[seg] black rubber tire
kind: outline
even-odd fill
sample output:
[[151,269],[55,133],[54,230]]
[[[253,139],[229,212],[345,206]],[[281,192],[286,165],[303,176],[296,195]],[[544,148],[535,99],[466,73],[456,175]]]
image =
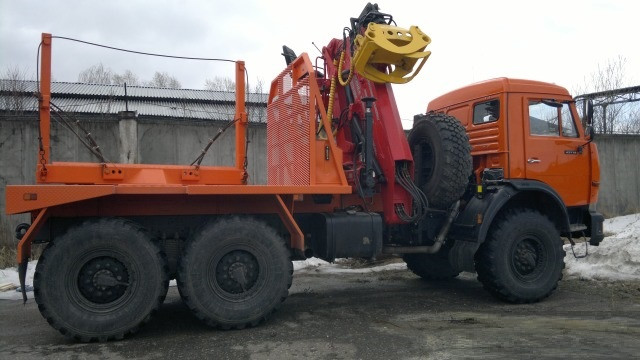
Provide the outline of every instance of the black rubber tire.
[[425,280],[430,281],[439,281],[452,279],[458,276],[461,272],[452,268],[445,253],[442,254],[440,252],[433,254],[404,254],[403,259],[407,265],[408,269]]
[[[84,342],[118,339],[137,331],[140,326],[150,320],[151,316],[161,305],[166,295],[169,281],[167,263],[160,250],[149,238],[144,230],[135,223],[122,219],[109,219],[90,220],[71,228],[63,235],[50,242],[38,262],[34,278],[34,295],[40,311],[44,318],[56,329],[66,336]],[[95,283],[99,271],[113,279],[118,275],[127,285],[119,284],[100,288]],[[98,294],[103,297],[96,300],[90,297]]]
[[[416,175],[420,170],[422,175],[418,185],[426,195],[431,208],[447,209],[464,194],[468,184],[468,179],[472,172],[472,164],[471,149],[465,129],[455,117],[439,113],[429,113],[425,115],[415,115],[414,120],[414,125],[408,136],[408,141],[416,164],[422,164],[421,169],[416,166]],[[417,145],[421,145],[419,151]]]
[[[225,218],[206,225],[190,240],[181,259],[177,280],[182,299],[195,315],[209,326],[225,329],[239,329],[249,326],[255,326],[265,320],[286,298],[292,282],[293,265],[283,239],[270,227],[263,223],[250,218]],[[237,264],[243,269],[245,277],[254,282],[238,288],[240,282],[233,280],[232,270]]]
[[511,210],[504,215],[500,217],[492,227],[486,241],[481,246],[475,257],[478,279],[483,285],[485,289],[498,298],[511,303],[530,303],[539,301],[547,297],[556,289],[564,268],[564,255],[563,244],[558,231],[552,222],[546,217],[536,211],[530,210]]

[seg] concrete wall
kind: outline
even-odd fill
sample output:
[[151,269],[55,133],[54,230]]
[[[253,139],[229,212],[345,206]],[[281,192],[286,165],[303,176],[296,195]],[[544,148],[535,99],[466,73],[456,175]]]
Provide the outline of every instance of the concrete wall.
[[[93,136],[107,159],[114,162],[121,161],[121,149],[137,152],[128,156],[132,162],[158,164],[190,164],[201,152],[208,142],[225,123],[209,121],[178,119],[160,119],[142,116],[136,120],[137,125],[133,129],[131,123],[123,123],[114,115],[88,115],[79,117],[83,125]],[[35,184],[35,166],[38,154],[38,120],[36,114],[21,115],[17,116],[0,114],[0,244],[7,241],[6,234],[11,233],[19,222],[29,222],[28,215],[9,216],[5,215],[5,188],[7,184]],[[52,120],[52,161],[63,161],[99,162],[78,140],[73,133]],[[248,134],[249,143],[248,158],[249,184],[266,184],[266,123],[250,123]],[[235,132],[232,126],[216,140],[207,153],[202,165],[227,165],[231,166],[235,164]],[[135,136],[138,140],[137,144],[132,144],[131,136]],[[121,131],[127,134],[121,137]]]
[[601,170],[601,183],[598,202],[595,208],[607,217],[640,212],[640,135],[597,135],[595,142],[598,148]]
[[[138,163],[157,164],[190,164],[201,152],[208,143],[210,138],[214,137],[223,123],[210,124],[212,122],[197,121],[171,120],[139,119],[137,128],[138,142]],[[249,149],[248,154],[248,162],[249,184],[265,184],[267,176],[266,171],[266,125],[251,123],[248,132]],[[202,165],[235,166],[235,131],[232,126],[215,141],[207,153]]]

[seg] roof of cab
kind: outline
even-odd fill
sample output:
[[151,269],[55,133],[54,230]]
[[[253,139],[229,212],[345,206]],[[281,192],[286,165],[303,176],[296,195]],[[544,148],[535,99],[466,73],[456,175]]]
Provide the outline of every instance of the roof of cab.
[[561,95],[570,96],[566,89],[557,85],[538,81],[501,77],[472,84],[447,93],[438,97],[430,102],[428,106],[428,111],[437,110],[461,103],[505,92],[531,92],[556,95]]

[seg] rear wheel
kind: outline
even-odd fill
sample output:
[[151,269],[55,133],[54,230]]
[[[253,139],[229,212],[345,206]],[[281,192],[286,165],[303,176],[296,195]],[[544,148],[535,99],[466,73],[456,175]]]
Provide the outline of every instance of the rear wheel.
[[225,329],[254,326],[267,318],[281,303],[287,297],[292,278],[292,263],[283,240],[268,226],[252,219],[235,218],[219,220],[203,227],[188,244],[180,263],[178,275],[178,286],[183,299],[196,316],[209,325]]
[[446,209],[461,197],[465,191],[468,183],[468,178],[472,171],[471,148],[464,128],[456,118],[448,115],[437,113],[429,113],[425,115],[415,115],[414,120],[414,125],[408,137],[408,141],[413,155],[415,166],[415,178],[428,199],[431,208]]
[[34,279],[35,299],[42,314],[52,326],[65,335],[85,342],[99,340],[120,339],[138,329],[140,325],[148,321],[152,313],[162,304],[168,288],[168,278],[166,261],[157,246],[151,242],[143,229],[134,223],[121,219],[104,219],[95,221],[88,221],[70,229],[62,236],[53,240],[44,251],[38,262]]
[[479,280],[487,290],[495,296],[506,301],[516,303],[529,303],[538,301],[549,296],[557,287],[558,282],[562,277],[565,253],[562,247],[563,243],[557,230],[551,221],[540,213],[530,210],[516,210],[508,213],[497,220],[486,241],[481,247],[476,255],[476,268]]

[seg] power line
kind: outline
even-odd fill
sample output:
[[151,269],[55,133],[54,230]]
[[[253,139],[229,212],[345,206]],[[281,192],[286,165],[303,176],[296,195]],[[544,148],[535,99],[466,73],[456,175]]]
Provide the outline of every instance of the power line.
[[236,61],[234,60],[219,58],[188,57],[184,56],[169,55],[144,52],[139,51],[120,48],[110,46],[96,43],[86,41],[72,38],[60,36],[52,36],[52,38],[67,40],[81,43],[113,50],[131,53],[150,56],[169,58],[180,59],[192,60],[205,61],[218,61],[235,63]]

